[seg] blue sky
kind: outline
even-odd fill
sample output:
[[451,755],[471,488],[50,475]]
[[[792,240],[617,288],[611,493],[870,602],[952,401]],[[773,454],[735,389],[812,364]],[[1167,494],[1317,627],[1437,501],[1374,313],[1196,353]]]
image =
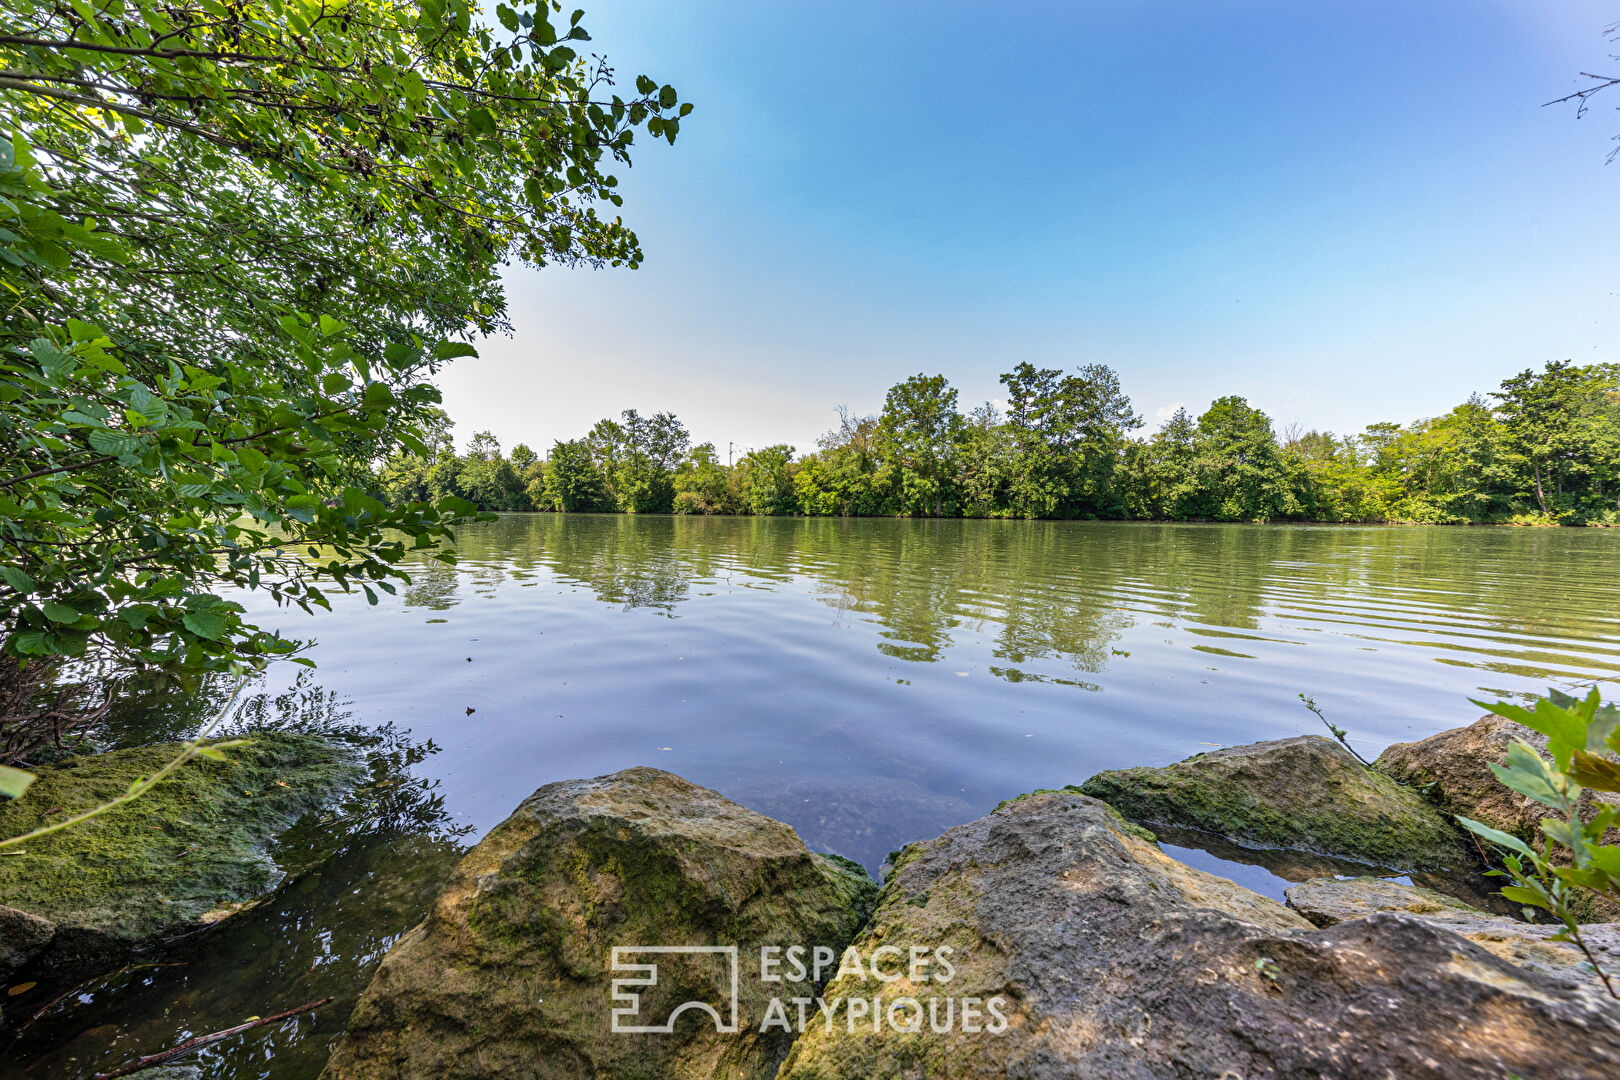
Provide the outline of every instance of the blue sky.
[[620,190],[648,257],[640,271],[512,268],[506,279],[515,335],[485,342],[481,358],[456,362],[441,379],[460,443],[479,428],[544,449],[625,408],[675,411],[699,440],[754,448],[783,440],[807,452],[841,405],[877,412],[887,386],[917,371],[946,374],[965,406],[1000,396],[996,375],[1021,361],[1057,368],[1098,361],[1115,367],[1149,428],[1180,403],[1196,413],[1221,394],[1241,394],[1286,424],[1353,432],[1372,422],[1435,415],[1519,370],[1554,359],[1617,360],[1619,264],[1614,198],[1620,167],[1604,163],[1620,124],[1620,92],[1578,121],[1571,106],[1541,106],[1576,87],[1578,72],[1620,68],[1602,31],[1620,12],[1598,3],[1322,2],[882,2],[799,5],[735,0],[583,0],[593,41],[627,84],[644,71],[696,103],[675,147],[643,139]]

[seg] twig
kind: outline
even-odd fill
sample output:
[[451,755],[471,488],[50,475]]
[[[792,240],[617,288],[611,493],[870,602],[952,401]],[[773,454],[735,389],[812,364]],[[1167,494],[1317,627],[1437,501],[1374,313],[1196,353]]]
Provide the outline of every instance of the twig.
[[253,1020],[231,1028],[190,1039],[170,1049],[140,1058],[135,1061],[108,1072],[95,1074],[93,1080],[109,1080],[130,1075],[170,1060],[185,1053],[262,1026],[277,1022],[331,1003],[336,999],[330,996],[273,1015]]
[[1364,767],[1370,769],[1374,766],[1363,757],[1348,743],[1345,730],[1340,728],[1328,721],[1313,698],[1309,697],[1302,692],[1298,696],[1308,710],[1315,714],[1328,728],[1334,736]]

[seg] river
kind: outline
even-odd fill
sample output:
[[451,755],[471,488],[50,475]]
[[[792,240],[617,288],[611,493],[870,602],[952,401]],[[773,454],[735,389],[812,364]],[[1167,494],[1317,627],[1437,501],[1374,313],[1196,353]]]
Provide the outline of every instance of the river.
[[[1247,526],[1107,523],[507,515],[460,531],[460,565],[413,564],[414,583],[372,609],[360,596],[334,598],[334,611],[310,617],[239,596],[262,624],[316,640],[314,673],[284,663],[258,684],[238,723],[338,731],[369,748],[374,781],[336,814],[299,828],[283,845],[309,867],[266,905],[121,974],[86,985],[43,1014],[6,1054],[23,1077],[85,1076],[184,1038],[334,993],[339,1003],[281,1027],[261,1029],[195,1057],[199,1077],[312,1077],[376,960],[421,914],[456,855],[542,783],[647,764],[669,769],[794,826],[808,845],[878,867],[889,850],[983,814],[1013,794],[1081,781],[1102,768],[1165,763],[1214,747],[1326,730],[1298,699],[1308,693],[1364,755],[1474,719],[1470,698],[1519,698],[1592,680],[1620,682],[1620,535],[1611,530]],[[113,728],[125,742],[183,736],[223,693],[214,686],[131,702]],[[1175,853],[1276,896],[1282,882],[1267,871],[1180,846]]]

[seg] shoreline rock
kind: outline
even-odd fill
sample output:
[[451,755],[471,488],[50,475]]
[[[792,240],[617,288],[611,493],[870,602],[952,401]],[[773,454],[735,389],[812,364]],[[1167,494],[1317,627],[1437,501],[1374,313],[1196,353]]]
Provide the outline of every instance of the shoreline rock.
[[[840,953],[868,915],[877,887],[855,863],[809,852],[793,829],[667,772],[642,766],[595,779],[559,782],[541,787],[465,856],[427,918],[392,947],[359,1001],[322,1075],[327,1080],[388,1080],[490,1077],[773,1077],[792,1040],[789,1032],[760,1026],[774,988],[746,975],[763,946],[818,946]],[[657,964],[656,983],[612,983],[653,974],[613,964],[617,947],[625,964]],[[615,1032],[616,1026],[658,1026],[668,1019],[669,1034]],[[667,947],[716,947],[715,953],[680,954],[655,951]],[[734,987],[736,1030],[721,1031]]]
[[[1489,766],[1502,763],[1512,742],[1522,739],[1546,759],[1548,737],[1511,720],[1488,713],[1472,724],[1447,730],[1415,742],[1390,745],[1378,758],[1374,767],[1389,776],[1424,792],[1426,797],[1447,815],[1468,817],[1539,846],[1542,840],[1540,822],[1557,815],[1554,810],[1506,788],[1496,777]],[[1620,920],[1620,903],[1588,894],[1581,896],[1580,921],[1598,923]],[[1579,804],[1583,819],[1589,821],[1597,811],[1600,794],[1588,789],[1583,791]],[[1610,829],[1604,842],[1620,845],[1620,829]]]
[[[137,947],[209,924],[270,893],[284,875],[265,850],[268,843],[306,812],[317,809],[360,776],[358,760],[346,747],[310,734],[263,733],[226,752],[224,762],[197,758],[144,795],[105,814],[29,843],[22,854],[0,859],[0,903],[52,924],[50,938],[23,961],[69,970],[91,963],[113,962]],[[0,836],[15,836],[103,803],[125,792],[132,780],[172,760],[181,744],[163,744],[65,759],[37,769],[38,779],[23,799],[0,803]]]
[[[1510,1073],[1541,1077],[1597,1077],[1620,1067],[1620,1009],[1579,987],[1513,966],[1453,933],[1411,916],[1382,913],[1317,930],[1296,913],[1225,880],[1179,865],[1121,824],[1105,804],[1080,794],[1051,792],[1009,802],[988,816],[903,850],[855,947],[951,944],[957,950],[949,984],[911,979],[880,985],[847,975],[832,982],[824,996],[840,1005],[835,1022],[811,1024],[785,1061],[779,1080],[853,1080],[858,1077],[982,1078],[1240,1076],[1499,1080]],[[1001,1005],[981,1012],[981,1030],[944,1032],[896,1030],[892,1022],[875,1025],[851,1003],[879,995],[888,1003],[943,995]]]
[[[1346,879],[1318,878],[1285,890],[1289,906],[1320,928],[1385,912],[1406,914],[1456,933],[1507,962],[1526,969],[1574,983],[1583,983],[1598,994],[1605,991],[1582,952],[1573,944],[1552,939],[1563,927],[1555,924],[1532,924],[1506,917],[1489,914],[1431,889],[1374,877]],[[1600,960],[1620,975],[1620,925],[1596,924],[1582,933]]]
[[1323,736],[1307,735],[1206,752],[1164,767],[1141,767],[1101,772],[1078,787],[1080,793],[1108,802],[1131,820],[1197,829],[1252,848],[1302,851],[1400,871],[1462,871],[1477,863],[1457,828],[1416,791],[1360,764],[1336,742]]

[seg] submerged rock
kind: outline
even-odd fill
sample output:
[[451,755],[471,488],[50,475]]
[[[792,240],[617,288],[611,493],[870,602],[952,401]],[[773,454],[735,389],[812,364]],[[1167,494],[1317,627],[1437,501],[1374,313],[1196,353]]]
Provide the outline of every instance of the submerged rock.
[[[1456,933],[1511,964],[1560,979],[1587,984],[1595,991],[1602,991],[1600,980],[1577,945],[1552,939],[1563,927],[1553,924],[1532,924],[1502,916],[1492,915],[1436,891],[1376,877],[1360,877],[1348,879],[1320,878],[1291,887],[1285,891],[1288,905],[1321,928],[1383,912],[1407,914]],[[1620,926],[1597,924],[1582,933],[1611,976],[1620,976]]]
[[1252,847],[1299,850],[1404,871],[1463,869],[1475,861],[1456,827],[1417,792],[1363,766],[1334,740],[1312,735],[1252,744],[1200,754],[1163,768],[1143,767],[1099,773],[1080,786],[1081,793],[1105,800],[1133,820],[1199,829]]
[[[216,920],[224,913],[266,894],[283,875],[264,850],[267,843],[305,812],[318,808],[359,776],[359,766],[347,748],[312,735],[266,733],[228,751],[225,761],[194,759],[131,803],[26,844],[22,854],[0,858],[0,902],[56,924],[46,958],[55,963],[114,956],[135,946]],[[0,837],[16,836],[100,805],[126,792],[132,781],[172,761],[182,745],[165,744],[66,759],[37,769],[38,779],[22,799],[0,803]]]
[[[426,920],[391,948],[359,1002],[322,1076],[332,1080],[391,1078],[610,1077],[770,1078],[788,1049],[792,1034],[777,1025],[760,1030],[771,998],[786,991],[758,979],[760,949],[767,946],[843,949],[869,913],[877,886],[852,862],[808,852],[794,830],[664,771],[637,767],[605,777],[550,784],[539,789],[467,854]],[[656,1027],[668,1021],[671,1033],[625,1032],[625,1027]],[[715,951],[682,954],[656,951],[668,947],[709,947]]]
[[1510,965],[1457,935],[1414,917],[1382,913],[1319,930],[1273,901],[1175,862],[1127,828],[1099,801],[1066,791],[1028,797],[903,852],[855,949],[866,956],[885,944],[900,950],[952,948],[950,973],[929,968],[888,982],[842,974],[823,993],[834,1013],[825,1023],[816,1013],[779,1074],[783,1080],[854,1080],[859,1077],[1152,1079],[1156,1077],[1409,1078],[1601,1077],[1620,1070],[1620,1007],[1579,987]]

